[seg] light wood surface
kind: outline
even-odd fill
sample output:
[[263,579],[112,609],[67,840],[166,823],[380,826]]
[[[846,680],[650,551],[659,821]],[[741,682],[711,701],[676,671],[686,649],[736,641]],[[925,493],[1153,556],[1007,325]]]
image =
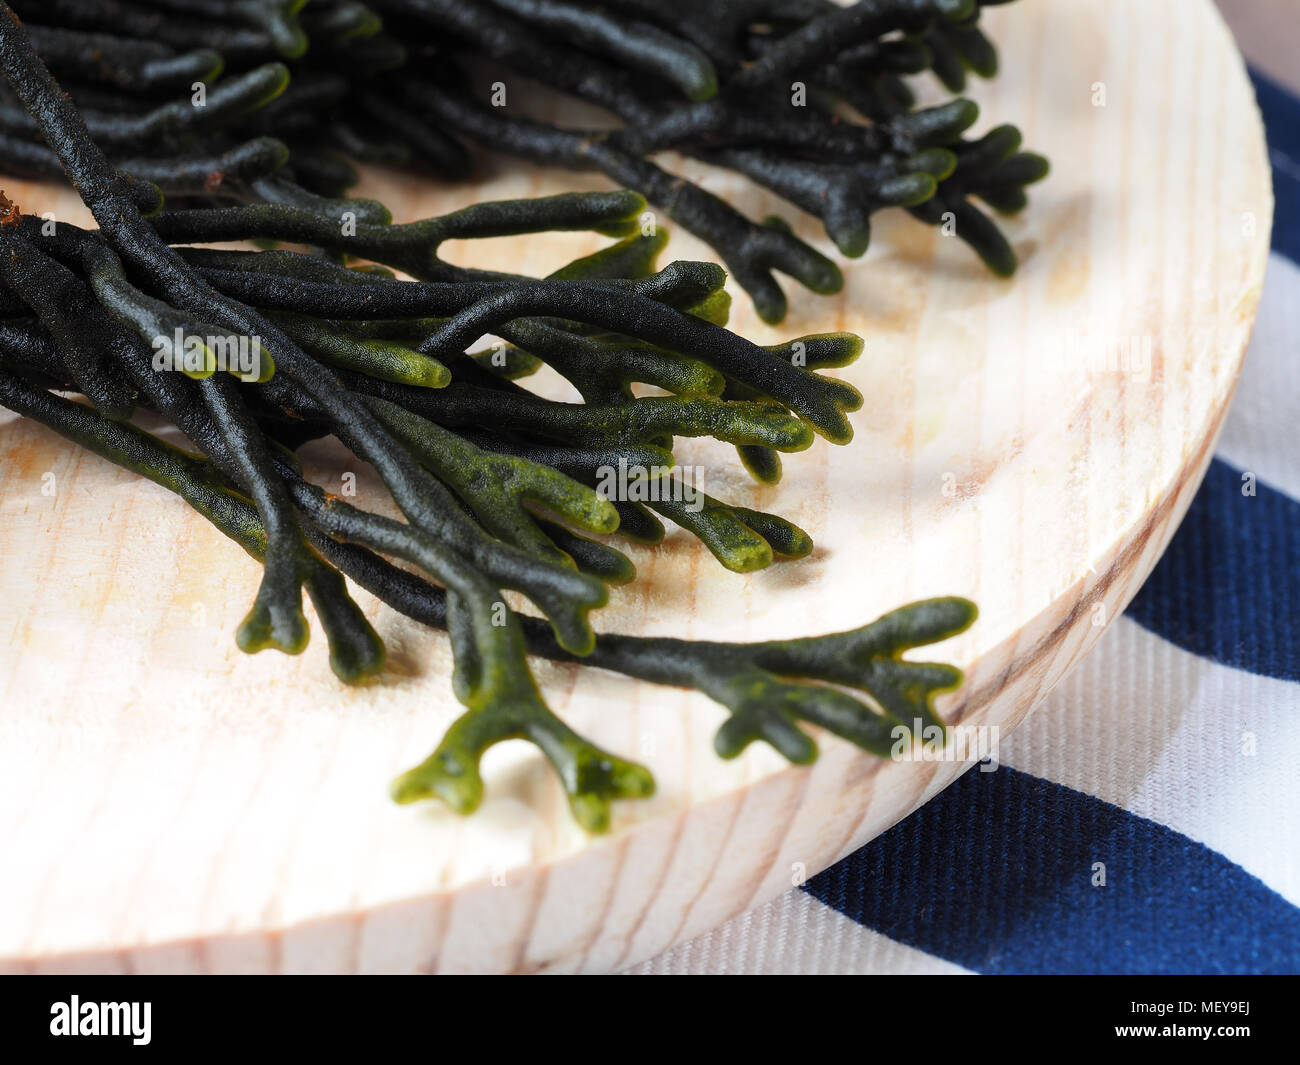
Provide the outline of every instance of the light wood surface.
[[[724,764],[711,751],[722,710],[702,696],[545,662],[536,671],[553,708],[596,742],[650,764],[660,785],[652,801],[619,804],[610,836],[590,839],[572,824],[550,772],[531,748],[507,743],[488,756],[486,805],[468,820],[435,805],[394,807],[385,795],[389,777],[426,755],[455,714],[446,640],[359,596],[391,650],[391,670],[380,686],[350,691],[333,680],[320,633],[301,657],[241,655],[232,638],[256,586],[256,566],[173,496],[0,412],[0,966],[17,971],[608,971],[636,962],[766,900],[860,846],[952,781],[965,763],[879,761],[827,736],[814,768],[792,769],[766,747]],[[708,492],[787,515],[817,539],[815,556],[743,578],[723,571],[694,540],[678,532],[658,549],[632,549],[641,579],[614,595],[597,628],[739,641],[854,627],[907,600],[957,593],[981,605],[979,623],[938,652],[968,670],[966,687],[939,704],[950,720],[1010,730],[1090,648],[1152,568],[1199,484],[1236,380],[1266,265],[1272,199],[1262,133],[1240,58],[1210,0],[1033,0],[986,13],[1005,60],[1000,78],[972,89],[985,111],[979,129],[1010,120],[1055,164],[1024,217],[1006,226],[1024,263],[1014,283],[991,279],[962,245],[897,213],[880,217],[870,255],[849,267],[842,298],[793,297],[791,317],[776,331],[760,326],[739,292],[732,324],[756,340],[849,328],[867,337],[866,356],[843,374],[868,396],[853,445],[789,456],[781,486],[755,489],[724,448],[683,446],[680,460],[705,465]],[[601,185],[598,180],[510,168],[475,189],[440,189],[397,175],[372,175],[370,187],[406,219],[485,199]],[[490,241],[468,262],[540,273],[599,245],[594,237]],[[692,169],[754,217],[779,208],[770,198],[726,175]],[[22,207],[81,219],[67,193],[7,182]],[[310,467],[324,484],[354,466],[319,448]],[[359,504],[377,504],[377,480],[358,468]],[[706,257],[699,243],[677,233],[670,257]],[[801,232],[828,248],[812,221]]]

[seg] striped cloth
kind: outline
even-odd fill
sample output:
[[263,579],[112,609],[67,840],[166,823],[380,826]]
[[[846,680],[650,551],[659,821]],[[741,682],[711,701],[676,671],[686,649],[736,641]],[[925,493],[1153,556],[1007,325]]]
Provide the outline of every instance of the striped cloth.
[[1269,139],[1277,203],[1271,260],[1257,327],[1233,407],[1206,479],[1170,548],[1139,595],[1091,654],[1000,749],[1002,768],[990,773],[971,772],[901,823],[802,887],[630,971],[644,973],[786,972],[1244,973],[1300,972],[1300,434],[1300,98],[1276,56],[1295,56],[1296,39],[1279,49],[1277,33],[1300,38],[1295,6],[1278,22],[1271,0],[1221,0],[1248,54]]

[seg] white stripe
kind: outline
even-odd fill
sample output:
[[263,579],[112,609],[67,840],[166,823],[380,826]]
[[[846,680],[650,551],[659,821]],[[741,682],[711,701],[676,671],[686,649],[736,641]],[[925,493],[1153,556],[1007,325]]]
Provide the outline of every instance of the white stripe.
[[1236,396],[1218,445],[1217,455],[1238,468],[1256,473],[1260,479],[1300,500],[1300,268],[1283,256],[1272,254],[1270,258],[1260,310]]

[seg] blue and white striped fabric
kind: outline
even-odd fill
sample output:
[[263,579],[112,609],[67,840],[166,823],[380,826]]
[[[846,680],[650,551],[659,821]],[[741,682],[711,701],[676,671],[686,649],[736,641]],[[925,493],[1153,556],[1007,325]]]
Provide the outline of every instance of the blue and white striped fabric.
[[[633,970],[646,973],[717,972],[1241,973],[1300,972],[1300,97],[1258,73],[1255,84],[1269,135],[1277,202],[1269,273],[1252,347],[1214,462],[1173,543],[1142,591],[1089,657],[1001,748],[1002,768],[992,773],[971,772],[903,822],[794,892]],[[1105,863],[1105,889],[1093,887],[1095,863]],[[1243,494],[1243,473],[1254,474],[1255,495]]]

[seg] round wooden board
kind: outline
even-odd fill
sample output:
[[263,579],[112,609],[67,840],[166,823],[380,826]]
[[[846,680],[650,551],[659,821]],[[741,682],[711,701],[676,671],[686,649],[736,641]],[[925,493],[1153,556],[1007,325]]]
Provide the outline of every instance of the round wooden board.
[[[765,747],[725,764],[711,752],[722,711],[704,697],[575,667],[539,664],[537,674],[554,709],[602,745],[650,764],[659,783],[653,800],[619,804],[612,833],[591,839],[574,826],[547,768],[531,748],[506,743],[487,758],[488,801],[468,820],[433,804],[397,808],[386,798],[389,777],[423,757],[455,715],[447,641],[360,597],[392,653],[382,685],[349,691],[332,678],[320,636],[300,658],[239,654],[232,635],[254,592],[257,567],[177,499],[31,425],[0,412],[0,962],[13,971],[607,971],[634,963],[757,905],[857,848],[950,783],[968,764],[877,760],[827,736],[815,767],[792,769]],[[1197,488],[1231,397],[1261,288],[1272,205],[1264,138],[1241,59],[1209,0],[1037,0],[986,13],[1005,62],[999,79],[972,88],[990,123],[1014,121],[1055,166],[1025,215],[1006,226],[1024,265],[1013,283],[991,279],[962,245],[895,212],[880,217],[870,255],[848,266],[846,292],[834,300],[793,293],[793,313],[778,331],[762,327],[738,292],[733,325],[758,340],[847,328],[867,337],[867,355],[843,374],[868,396],[853,445],[789,457],[780,487],[752,487],[726,448],[683,448],[681,461],[704,466],[709,492],[785,514],[816,537],[816,554],[745,578],[725,572],[687,535],[632,553],[642,575],[597,620],[606,629],[739,641],[851,628],[909,600],[958,593],[981,605],[979,623],[936,653],[968,669],[966,687],[940,704],[949,720],[1010,730],[1089,649],[1148,575]],[[444,190],[406,177],[372,175],[368,187],[407,219],[486,199],[601,186],[597,180],[511,168],[477,188]],[[476,265],[542,272],[602,242],[569,236],[490,242],[472,249]],[[692,170],[754,217],[780,209],[769,197],[723,174]],[[23,208],[85,218],[68,193],[9,182]],[[310,464],[323,483],[351,468],[326,448]],[[677,233],[670,257],[708,257],[698,242]],[[381,494],[368,470],[356,470],[361,504]],[[812,221],[801,233],[828,248]]]

